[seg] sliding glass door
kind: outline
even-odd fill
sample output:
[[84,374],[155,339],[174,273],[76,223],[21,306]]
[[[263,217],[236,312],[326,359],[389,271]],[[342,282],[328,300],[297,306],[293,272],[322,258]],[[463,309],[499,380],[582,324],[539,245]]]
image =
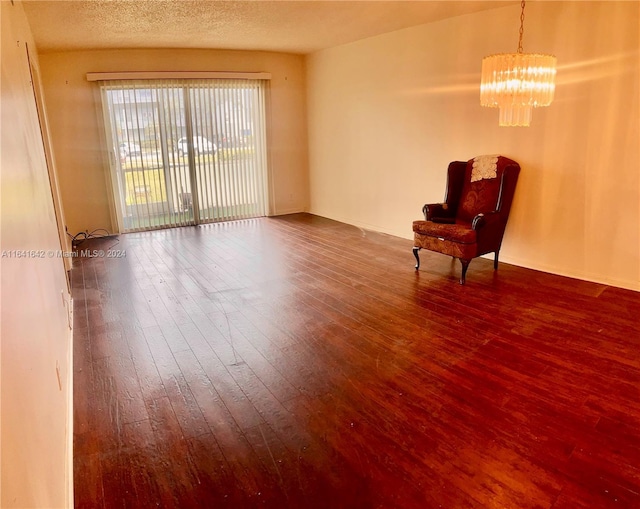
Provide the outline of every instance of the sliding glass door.
[[111,174],[121,231],[127,232],[261,216],[266,214],[266,153],[264,81],[254,80],[206,79],[199,80],[105,81],[101,85],[107,138],[112,151]]

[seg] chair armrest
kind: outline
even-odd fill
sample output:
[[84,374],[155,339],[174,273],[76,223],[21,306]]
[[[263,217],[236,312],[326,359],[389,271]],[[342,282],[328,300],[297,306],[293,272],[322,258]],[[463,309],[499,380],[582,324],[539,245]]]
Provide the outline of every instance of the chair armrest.
[[493,212],[477,214],[474,218],[472,222],[472,229],[477,231],[491,226],[497,224],[501,221],[501,216],[500,212],[494,211]]
[[447,203],[439,203],[435,204],[425,204],[422,209],[426,221],[443,222],[448,222],[455,221],[452,211],[449,207]]

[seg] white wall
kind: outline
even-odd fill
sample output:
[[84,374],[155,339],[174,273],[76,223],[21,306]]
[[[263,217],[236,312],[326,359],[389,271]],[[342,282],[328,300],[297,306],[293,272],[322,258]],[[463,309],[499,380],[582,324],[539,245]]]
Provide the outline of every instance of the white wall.
[[501,153],[520,162],[522,171],[500,259],[527,267],[640,290],[639,51],[640,2],[529,2],[526,7],[524,51],[555,54],[558,58],[556,98],[551,107],[534,109],[531,128],[498,128],[498,110],[479,107],[480,59],[489,54],[517,50],[520,6],[501,8],[407,29],[311,54],[307,62],[311,213],[411,239],[411,221],[420,218],[423,203],[443,200],[447,164],[453,160],[466,160],[481,154]]
[[102,120],[96,113],[95,83],[86,82],[87,72],[141,71],[214,71],[271,72],[269,100],[270,109],[269,142],[271,193],[269,214],[274,215],[303,211],[308,207],[308,187],[304,58],[298,55],[250,51],[155,49],[144,50],[113,50],[46,53],[40,55],[45,96],[47,100],[53,146],[58,162],[61,193],[69,231],[73,233],[100,228],[116,231],[110,213],[104,161],[101,149],[100,129]]
[[[0,150],[1,192],[1,325],[0,335],[1,365],[1,491],[0,504],[3,508],[58,508],[72,506],[71,408],[72,402],[71,338],[67,310],[70,305],[63,259],[56,256],[61,247],[45,156],[29,69],[25,43],[29,46],[32,62],[37,67],[38,60],[32,38],[21,4],[2,1],[1,16]],[[36,251],[26,257],[14,258],[15,252]]]

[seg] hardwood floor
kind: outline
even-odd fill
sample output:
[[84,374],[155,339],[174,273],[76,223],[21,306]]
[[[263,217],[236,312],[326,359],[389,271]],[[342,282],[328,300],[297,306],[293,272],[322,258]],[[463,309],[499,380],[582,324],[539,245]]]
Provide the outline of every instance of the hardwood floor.
[[369,232],[318,217],[303,214],[127,235],[83,243],[79,249],[123,250],[122,258],[76,258],[72,275],[74,306],[74,424],[75,502],[77,508],[219,508],[572,508],[640,507],[640,293],[551,275],[504,264],[494,273],[491,260],[477,259],[471,263],[465,287],[458,284],[460,265],[445,256],[421,251],[422,267],[416,274],[409,240]]

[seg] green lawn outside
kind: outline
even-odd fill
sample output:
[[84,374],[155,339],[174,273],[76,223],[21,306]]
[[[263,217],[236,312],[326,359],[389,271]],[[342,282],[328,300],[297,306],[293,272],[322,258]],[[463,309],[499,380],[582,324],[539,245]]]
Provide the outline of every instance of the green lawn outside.
[[[140,218],[131,217],[125,220],[125,230],[145,229],[163,227],[173,223],[189,223],[193,221],[193,215],[186,212],[178,212],[172,215],[167,213],[147,216]],[[233,217],[246,217],[247,209],[251,210],[251,204],[249,205],[241,205],[225,207],[213,207],[201,212],[201,222],[204,223],[209,223],[228,220]],[[202,218],[210,218],[203,220]]]

